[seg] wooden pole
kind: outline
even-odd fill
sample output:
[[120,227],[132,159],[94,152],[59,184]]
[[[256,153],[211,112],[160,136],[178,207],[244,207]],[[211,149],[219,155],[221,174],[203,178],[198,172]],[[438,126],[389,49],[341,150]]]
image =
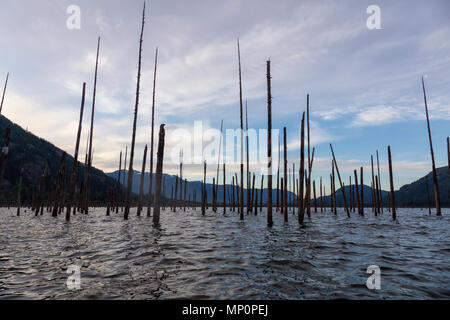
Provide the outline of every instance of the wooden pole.
[[204,162],[204,175],[202,191],[202,215],[204,216],[206,213],[206,200],[207,202],[206,193],[206,174],[207,164],[205,160]]
[[92,166],[92,151],[93,131],[94,123],[95,107],[96,91],[97,83],[98,67],[98,63],[100,43],[100,36],[98,39],[97,49],[96,62],[94,78],[93,98],[92,102],[91,119],[89,135],[89,150],[87,160],[87,167],[85,167],[84,183],[84,213],[87,214],[89,209],[89,181],[90,170]]
[[156,82],[157,66],[158,52],[158,48],[156,48],[155,61],[154,71],[153,84],[152,107],[151,133],[150,159],[150,170],[148,200],[147,213],[147,217],[150,217],[151,213],[151,207],[153,192],[153,168],[154,146],[154,128],[155,106],[155,100]]
[[280,170],[281,154],[280,135],[278,135],[278,155],[277,174],[277,183],[276,202],[276,212],[278,212],[280,208],[280,184],[279,186],[280,180]]
[[425,176],[425,182],[427,198],[428,210],[430,216],[431,214],[431,205],[429,189],[428,184],[428,176]]
[[344,206],[347,213],[347,215],[350,219],[350,213],[348,208],[346,199],[345,194],[345,190],[344,190],[342,181],[340,175],[337,162],[335,157],[333,148],[331,144],[330,145],[330,146],[334,162],[336,169],[336,170],[341,187],[342,192],[343,196]]
[[427,101],[424,80],[422,76],[422,82],[424,98],[424,101],[426,113],[427,125],[429,140],[430,147],[430,151],[432,162],[433,181],[434,185],[434,190],[436,209],[436,215],[441,217],[441,213],[440,198],[438,184],[436,169],[435,164],[434,152],[432,142],[431,130],[430,126],[428,109],[427,105]]
[[116,190],[118,187],[117,194],[117,199],[115,211],[116,211],[117,214],[119,209],[121,198],[121,190],[122,190],[120,181],[121,177],[122,165],[122,151],[120,151],[119,170],[118,177],[116,183]]
[[77,169],[78,157],[80,141],[82,128],[83,112],[84,112],[85,98],[86,83],[83,83],[82,92],[82,99],[81,103],[80,112],[79,122],[76,141],[72,171],[70,179],[69,192],[69,200],[67,204],[66,213],[66,220],[69,221],[71,213],[71,208],[74,204],[75,184]]
[[271,111],[272,105],[271,86],[270,63],[269,59],[267,62],[267,89],[268,99],[267,97],[268,103],[268,188],[267,195],[268,193],[267,206],[267,221],[268,227],[273,227],[272,212],[272,131],[272,118]]
[[283,140],[284,146],[283,150],[284,160],[284,176],[283,180],[284,182],[284,186],[282,185],[283,190],[285,191],[281,194],[283,194],[284,212],[283,210],[284,216],[284,221],[287,222],[288,220],[288,215],[287,211],[288,207],[287,198],[287,191],[288,193],[287,187],[287,183],[288,179],[287,174],[287,136],[286,127],[284,127],[283,130]]
[[311,209],[311,203],[310,198],[311,200],[311,184],[310,186],[311,178],[311,169],[312,169],[310,149],[310,127],[309,112],[310,100],[310,96],[311,95],[307,94],[307,134],[308,154],[308,169],[307,190],[307,211],[308,217],[310,217]]
[[142,47],[143,41],[143,36],[145,21],[145,2],[144,2],[141,31],[139,45],[138,69],[136,90],[135,107],[134,114],[133,129],[131,147],[130,154],[129,169],[127,191],[125,201],[125,206],[124,219],[127,220],[129,215],[132,188],[133,176],[133,166],[134,154],[136,131],[137,119],[139,102],[141,70]]
[[147,145],[145,145],[144,153],[143,158],[142,168],[141,172],[140,183],[139,191],[138,202],[137,215],[139,216],[141,215],[142,207],[143,190],[144,186],[145,169],[147,157]]
[[226,211],[226,167],[225,160],[224,158],[223,169],[223,212],[225,215]]
[[357,174],[357,170],[354,170],[355,187],[357,204],[358,210],[358,214],[361,215],[361,203],[359,193],[358,178]]
[[264,184],[264,175],[262,175],[261,178],[261,185],[260,200],[260,212],[262,212],[263,204],[263,194],[264,186],[263,188]]
[[382,194],[381,179],[380,170],[379,161],[379,157],[378,150],[376,151],[377,159],[378,177],[379,193],[379,197],[380,203],[381,213],[384,213],[383,203]]
[[159,134],[159,138],[157,156],[156,174],[155,179],[155,192],[153,208],[154,208],[153,219],[153,224],[159,224],[160,218],[160,206],[161,184],[163,168],[164,151],[165,139],[165,133],[164,124],[161,124]]
[[303,112],[302,117],[301,123],[300,142],[300,158],[299,181],[299,186],[298,207],[299,207],[298,211],[298,219],[299,225],[302,225],[304,220],[304,182],[305,178],[304,171],[305,170],[304,165],[304,134],[305,116],[305,112]]
[[363,168],[361,165],[360,170],[360,179],[361,189],[360,196],[361,196],[360,200],[361,204],[361,215],[365,216],[364,215],[364,210],[365,206],[364,197],[364,190],[363,173]]
[[238,51],[239,73],[239,90],[240,106],[240,124],[241,132],[240,130],[241,140],[241,156],[240,171],[241,175],[240,184],[240,197],[239,195],[240,203],[239,207],[240,209],[239,211],[240,215],[240,220],[244,220],[243,198],[244,194],[243,195],[244,177],[244,163],[243,165],[244,157],[244,151],[243,126],[243,111],[242,92],[242,88],[241,65],[240,52],[239,37],[237,43],[238,47]]
[[390,146],[388,146],[388,150],[389,166],[390,183],[391,197],[392,215],[393,220],[396,220],[396,216],[395,197],[394,187],[393,178],[393,173],[392,166],[391,151]]

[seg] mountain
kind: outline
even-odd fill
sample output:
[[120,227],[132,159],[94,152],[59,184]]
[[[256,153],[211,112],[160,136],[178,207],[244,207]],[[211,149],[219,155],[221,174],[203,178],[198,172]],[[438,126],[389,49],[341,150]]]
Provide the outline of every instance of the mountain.
[[[365,206],[371,206],[372,200],[372,188],[368,186],[364,185],[363,191],[364,201]],[[342,188],[340,188],[336,190],[336,202],[337,206],[343,206],[344,204],[342,192]],[[351,204],[350,203],[350,187],[348,186],[344,186],[344,189],[347,205]],[[323,197],[324,206],[330,206],[331,204],[331,196],[327,196]],[[381,192],[383,198],[387,197],[388,192],[383,190]],[[318,199],[318,204],[320,204],[320,196]],[[361,187],[361,186],[357,186],[360,188],[358,189],[360,193]],[[384,200],[384,203],[387,203],[387,200]],[[357,203],[355,199],[355,204]]]
[[[428,185],[431,207],[435,206],[434,190],[432,172],[430,172],[425,176],[414,182],[403,186],[397,191],[395,193],[396,206],[411,207],[427,207],[428,205],[426,187],[426,183]],[[450,207],[450,174],[448,166],[436,168],[437,174],[439,191],[441,206],[444,207]]]
[[[15,204],[17,200],[17,192],[22,158],[25,151],[22,193],[22,203],[30,203],[32,198],[33,193],[39,185],[39,181],[44,165],[47,153],[50,177],[49,182],[54,178],[58,170],[61,157],[63,151],[49,142],[25,130],[5,117],[0,115],[0,135],[3,139],[7,127],[11,127],[11,139],[2,182],[0,184],[0,204]],[[103,203],[106,198],[106,193],[108,189],[114,186],[115,181],[96,168],[91,168],[90,191],[91,201]],[[66,188],[70,178],[73,162],[73,156],[67,155],[65,163],[66,165]],[[78,160],[82,161],[79,167],[79,178],[81,182],[84,171],[84,162],[85,156],[83,153]]]
[[[190,194],[192,198],[195,192],[196,196],[195,200],[201,203],[201,189],[202,183],[199,181],[188,181],[186,187],[186,196],[188,199]],[[172,186],[175,191],[176,180],[176,176],[163,174],[163,186],[165,183],[165,189],[162,190],[164,196],[171,200]],[[136,195],[139,191],[141,173],[139,171],[134,171],[132,190]],[[150,175],[147,171],[144,176],[144,195],[148,194]],[[207,196],[207,200],[210,204],[212,201],[212,184],[208,183],[206,184]],[[222,204],[223,198],[223,183],[218,188],[218,202]],[[232,196],[232,186],[228,184],[225,187],[227,198],[227,204],[229,201],[228,195]],[[121,178],[121,183],[126,185],[127,181],[128,171],[125,175],[125,179],[122,171]],[[118,175],[118,171],[108,173],[106,174],[112,178],[117,179]],[[263,194],[263,204],[267,204],[267,189],[264,189]],[[244,204],[247,204],[247,189],[244,187]],[[276,188],[274,188],[272,193],[273,197],[273,203],[275,206],[276,196]],[[289,197],[296,199],[292,192],[288,192]],[[261,193],[259,189],[258,198],[258,204],[260,201],[260,197]],[[178,185],[178,199],[180,199],[179,187]],[[153,174],[153,184],[155,181],[155,174]],[[237,188],[235,188],[235,195],[237,192]],[[183,193],[184,191],[184,181],[183,183]]]

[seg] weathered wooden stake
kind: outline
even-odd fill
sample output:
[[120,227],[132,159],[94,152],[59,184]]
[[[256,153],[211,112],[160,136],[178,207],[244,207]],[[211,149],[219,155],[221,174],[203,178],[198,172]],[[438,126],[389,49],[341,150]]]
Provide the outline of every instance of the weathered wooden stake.
[[132,140],[131,145],[129,167],[128,182],[126,194],[125,203],[124,219],[128,220],[130,208],[131,195],[133,178],[133,167],[134,153],[136,132],[137,118],[138,112],[140,83],[141,73],[141,64],[142,52],[143,36],[145,21],[145,1],[143,10],[141,32],[139,44],[138,70],[137,79],[136,92],[135,105],[133,127]]
[[83,83],[82,92],[82,99],[81,103],[80,112],[79,122],[76,141],[72,171],[70,179],[69,192],[69,199],[67,204],[66,213],[66,220],[69,221],[70,219],[72,206],[74,206],[75,182],[77,174],[77,169],[79,149],[81,135],[82,127],[83,114],[84,110],[85,98],[86,83]]
[[304,171],[305,170],[304,165],[304,132],[305,116],[305,112],[303,112],[302,116],[301,125],[300,138],[301,136],[300,143],[300,158],[299,181],[299,185],[298,208],[298,221],[300,225],[302,225],[304,220],[304,182],[305,178]]
[[151,133],[151,137],[150,156],[150,170],[148,199],[147,212],[147,217],[150,217],[151,213],[151,206],[153,194],[153,168],[154,146],[154,127],[155,105],[155,100],[156,82],[157,66],[158,52],[158,48],[156,48],[155,61],[154,71],[153,84],[152,108]]
[[388,150],[389,166],[390,183],[391,197],[392,215],[393,220],[396,220],[396,216],[395,197],[394,186],[393,179],[392,162],[391,155],[391,151],[390,146],[388,146]]
[[283,194],[283,198],[284,210],[283,209],[284,216],[284,220],[286,223],[288,219],[287,208],[288,210],[287,195],[288,192],[287,187],[287,183],[288,179],[287,174],[287,136],[286,127],[284,127],[283,130],[283,143],[284,169],[284,175],[283,182],[284,180],[284,185],[282,185],[282,190],[284,190]]
[[239,37],[237,42],[238,48],[238,52],[239,74],[239,87],[240,109],[240,124],[241,132],[240,130],[241,140],[241,156],[240,171],[241,175],[240,184],[240,197],[239,195],[240,202],[239,206],[240,220],[244,220],[244,210],[243,203],[244,203],[243,199],[244,193],[243,194],[244,180],[244,163],[243,165],[244,158],[244,154],[243,123],[243,111],[242,92],[242,88],[241,67],[240,52]]
[[344,190],[342,181],[340,175],[338,167],[334,153],[332,145],[330,143],[330,146],[334,162],[336,169],[337,175],[338,173],[338,178],[340,183],[343,196],[343,198],[345,209],[347,213],[347,216],[350,217],[350,213],[348,208]]
[[155,181],[155,192],[154,201],[153,208],[154,206],[153,221],[154,224],[159,224],[160,218],[160,204],[161,186],[163,167],[164,152],[165,138],[165,133],[164,124],[161,124],[159,134],[159,138],[157,156],[156,174]]
[[267,206],[267,221],[268,227],[273,227],[272,212],[272,118],[271,111],[272,105],[271,86],[270,63],[270,59],[267,62],[267,91],[268,99],[267,97],[268,103],[268,188],[267,195],[268,193]]

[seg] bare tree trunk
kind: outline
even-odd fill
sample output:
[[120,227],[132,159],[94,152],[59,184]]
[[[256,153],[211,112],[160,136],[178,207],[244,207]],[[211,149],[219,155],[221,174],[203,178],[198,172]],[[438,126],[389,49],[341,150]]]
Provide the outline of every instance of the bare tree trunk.
[[142,22],[140,39],[139,44],[138,72],[137,79],[136,94],[134,116],[132,139],[130,154],[127,191],[126,192],[125,204],[124,219],[128,220],[129,213],[130,209],[130,201],[132,188],[133,176],[133,166],[134,154],[136,131],[137,118],[138,112],[140,87],[141,69],[142,48],[143,40],[143,36],[145,21],[145,2],[144,5],[142,17]]
[[243,165],[244,158],[244,154],[243,150],[244,146],[243,133],[243,112],[242,91],[242,87],[241,68],[240,51],[239,38],[238,40],[238,51],[239,73],[239,78],[240,100],[240,112],[241,144],[241,157],[240,170],[241,174],[240,191],[240,202],[239,206],[240,220],[244,220],[243,198],[244,194],[243,195],[244,177],[244,163]]
[[272,118],[271,111],[272,105],[271,86],[270,63],[270,59],[267,62],[267,89],[268,99],[267,97],[268,103],[268,190],[267,195],[268,193],[267,206],[267,221],[268,227],[273,227],[272,212]]
[[88,162],[85,168],[84,183],[84,211],[87,215],[89,208],[89,180],[90,170],[92,166],[92,143],[93,139],[94,115],[95,111],[96,89],[97,84],[98,66],[99,53],[100,43],[100,38],[99,36],[97,47],[96,62],[94,79],[93,98],[92,103],[91,120],[89,138],[89,145]]
[[153,86],[152,109],[151,131],[151,135],[150,158],[150,172],[149,191],[148,195],[149,194],[147,210],[147,217],[150,217],[151,213],[151,207],[153,191],[153,168],[154,146],[154,127],[155,105],[155,94],[156,84],[157,64],[158,52],[158,48],[156,48],[155,61],[154,71]]
[[163,167],[164,152],[165,138],[165,133],[164,124],[161,124],[159,134],[159,138],[157,156],[156,174],[155,181],[155,192],[154,201],[153,208],[154,206],[153,221],[154,224],[159,224],[160,218],[160,204],[161,186]]
[[361,215],[361,206],[359,194],[359,188],[358,183],[357,170],[354,170],[355,187],[357,204],[358,210],[358,214]]
[[388,150],[389,166],[390,183],[391,197],[392,214],[393,220],[396,220],[396,216],[395,197],[394,186],[393,179],[392,162],[391,155],[391,151],[390,146],[388,146]]
[[435,164],[434,153],[433,149],[431,132],[429,119],[429,115],[428,111],[426,93],[425,89],[424,80],[422,76],[423,95],[424,93],[424,101],[426,113],[427,125],[429,140],[430,148],[430,152],[432,160],[433,181],[434,183],[434,191],[436,207],[436,215],[441,217],[441,213],[440,198],[438,184],[436,169]]
[[143,190],[144,186],[145,169],[147,157],[147,149],[148,149],[147,145],[145,145],[142,167],[140,181],[140,186],[139,191],[138,202],[137,215],[139,216],[141,215],[142,207]]
[[76,141],[74,156],[72,171],[70,179],[69,192],[69,197],[67,206],[66,211],[66,221],[70,221],[71,209],[74,204],[75,187],[76,183],[75,182],[77,173],[77,169],[79,149],[81,135],[82,127],[83,114],[84,110],[85,99],[86,83],[83,83],[82,92],[82,99],[81,103],[80,112],[79,122]]
[[284,177],[283,179],[284,183],[283,190],[284,190],[283,195],[284,211],[283,209],[284,217],[284,221],[287,222],[288,220],[288,215],[287,210],[288,206],[287,201],[287,183],[288,179],[287,174],[287,136],[286,127],[284,127],[283,130],[283,135],[284,139],[283,140],[284,146],[283,150],[284,160]]
[[428,176],[425,176],[425,184],[426,188],[427,198],[428,210],[430,216],[431,214],[431,205],[429,189],[428,184]]
[[305,168],[304,167],[304,132],[305,116],[305,112],[303,112],[301,124],[301,130],[300,151],[300,160],[299,181],[299,190],[298,205],[299,209],[298,218],[299,224],[301,225],[303,224],[304,216],[304,182],[305,178],[304,173]]
[[343,196],[343,199],[346,212],[347,212],[347,215],[350,219],[350,213],[348,208],[346,199],[345,194],[345,190],[344,190],[342,181],[340,175],[337,163],[335,157],[332,145],[330,143],[330,146],[334,162],[334,163],[336,167],[336,171],[338,175],[338,178],[340,183]]
[[363,167],[360,167],[360,173],[361,191],[361,215],[365,216],[364,215],[364,210],[365,206],[364,197],[364,190],[363,173]]

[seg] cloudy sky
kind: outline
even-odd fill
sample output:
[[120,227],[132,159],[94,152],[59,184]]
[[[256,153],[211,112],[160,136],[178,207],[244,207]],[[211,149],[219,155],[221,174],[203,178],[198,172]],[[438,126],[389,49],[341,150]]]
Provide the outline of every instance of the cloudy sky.
[[[194,121],[202,121],[203,130],[219,129],[222,118],[225,130],[239,128],[239,94],[236,38],[240,38],[244,97],[248,102],[249,127],[258,130],[267,128],[266,62],[270,57],[272,68],[273,128],[287,127],[289,162],[298,168],[300,119],[306,105],[306,94],[311,94],[311,140],[316,149],[313,179],[324,177],[327,187],[331,161],[329,143],[333,145],[345,182],[354,169],[364,165],[368,174],[371,154],[379,150],[383,188],[388,187],[387,146],[392,148],[396,187],[414,181],[431,170],[431,166],[420,76],[425,75],[437,165],[446,165],[446,138],[450,133],[450,1],[332,1],[206,0],[170,1],[147,1],[147,14],[143,53],[143,68],[135,163],[134,168],[140,170],[144,145],[150,142],[150,115],[155,48],[159,48],[156,102],[156,124],[166,123],[166,173],[176,173],[176,166],[171,162],[171,156],[178,153],[180,144],[179,133],[193,133]],[[98,0],[94,1],[60,0],[0,0],[0,77],[11,72],[3,115],[72,154],[75,142],[82,84],[87,81],[87,98],[82,141],[86,141],[91,103],[97,37],[101,35],[101,43],[94,136],[94,165],[107,172],[117,170],[119,151],[130,145],[136,81],[138,41],[143,1]],[[381,29],[368,30],[366,8],[374,3],[381,8]],[[67,29],[67,7],[77,5],[81,10],[81,30]],[[185,176],[199,181],[201,173],[200,165],[186,165]],[[263,164],[254,162],[251,168],[257,172]],[[216,167],[211,163],[209,169],[212,174]]]

